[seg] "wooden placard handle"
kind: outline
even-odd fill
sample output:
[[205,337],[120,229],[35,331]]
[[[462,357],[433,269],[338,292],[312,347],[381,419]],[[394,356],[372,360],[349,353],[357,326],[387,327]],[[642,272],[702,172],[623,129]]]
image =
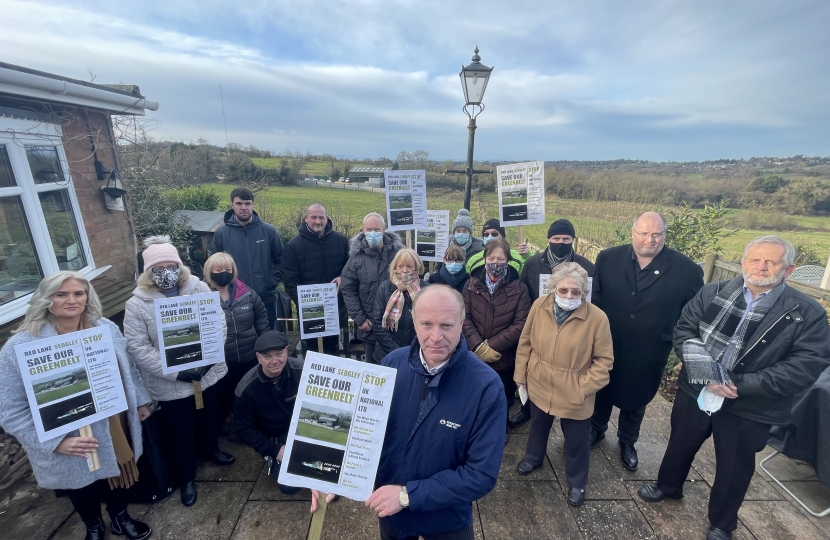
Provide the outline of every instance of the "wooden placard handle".
[[525,239],[524,229],[524,225],[520,225],[518,228],[519,240],[519,244],[524,243]]
[[323,337],[319,337],[317,338],[318,352],[321,354],[325,353],[324,352]]
[[192,381],[193,388],[194,392],[195,404],[197,410],[204,408],[204,404],[202,390],[201,381]]
[[412,249],[412,231],[408,229],[406,231],[406,245],[408,249]]
[[318,507],[312,517],[307,540],[319,540],[321,537],[327,506],[326,497],[327,499],[327,493],[320,492],[318,499]]
[[[97,450],[90,453],[87,457],[87,462],[90,473],[97,470],[101,467]],[[80,435],[83,437],[93,437],[93,435],[90,424],[79,428]]]

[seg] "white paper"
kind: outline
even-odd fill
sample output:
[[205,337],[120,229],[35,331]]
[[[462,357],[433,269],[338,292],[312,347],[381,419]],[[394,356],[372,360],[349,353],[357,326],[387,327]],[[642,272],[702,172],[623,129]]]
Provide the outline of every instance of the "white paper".
[[303,285],[297,287],[298,301],[298,309],[300,324],[300,331],[302,339],[339,335],[340,331],[339,322],[339,313],[337,295],[337,286],[334,282],[325,284]]
[[224,339],[222,327],[225,316],[221,307],[221,301],[218,291],[200,294],[159,299],[154,299],[154,306],[162,369],[163,374],[177,373],[184,370],[224,362]]
[[528,397],[528,392],[526,386],[519,386],[518,389],[519,396],[521,401],[522,405],[526,404],[529,396]]
[[423,261],[442,262],[446,251],[449,245],[449,240],[450,212],[447,210],[429,210],[427,213],[427,227],[424,229],[417,229],[415,233],[415,250]]
[[[547,285],[549,279],[552,274],[540,274],[539,279],[539,285],[540,297],[546,296],[549,292]],[[588,281],[588,292],[585,301],[590,303],[592,294],[592,286],[593,278],[589,276]]]
[[343,496],[358,501],[364,501],[372,494],[384,439],[397,371],[386,367],[308,351],[306,358],[290,426],[283,462],[278,481],[284,485],[314,489]]
[[536,161],[509,165],[497,166],[497,178],[499,209],[500,220],[503,227],[546,223],[545,208],[544,161]]
[[101,326],[14,346],[39,441],[44,442],[126,410],[127,403],[114,346],[109,328]]
[[417,228],[428,228],[427,219],[426,175],[424,170],[392,170],[385,172],[385,184],[388,230],[395,231]]

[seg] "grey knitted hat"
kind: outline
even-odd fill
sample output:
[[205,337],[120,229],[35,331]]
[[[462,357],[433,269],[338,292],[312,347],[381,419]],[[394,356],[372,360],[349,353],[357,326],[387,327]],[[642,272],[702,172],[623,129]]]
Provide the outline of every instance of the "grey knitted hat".
[[469,210],[465,209],[459,209],[457,216],[453,222],[451,231],[452,230],[453,234],[458,228],[464,228],[468,230],[472,235],[473,229],[473,225]]

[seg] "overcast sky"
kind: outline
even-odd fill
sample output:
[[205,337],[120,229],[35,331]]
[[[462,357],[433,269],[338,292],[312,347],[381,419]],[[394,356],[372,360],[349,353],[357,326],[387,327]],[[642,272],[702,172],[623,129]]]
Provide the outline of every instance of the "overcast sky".
[[93,73],[97,83],[137,83],[146,97],[162,105],[151,117],[160,122],[155,137],[190,142],[202,137],[219,146],[225,143],[219,88],[222,84],[229,141],[275,151],[294,150],[374,158],[425,148],[433,159],[466,159],[467,133],[458,71],[469,62],[477,44],[484,64],[495,68],[484,99],[486,110],[478,117],[476,160],[598,160],[624,158],[660,161],[830,154],[830,3],[825,0],[572,1],[334,0],[145,0],[139,3],[86,0],[59,2],[0,0],[0,61],[85,80]]

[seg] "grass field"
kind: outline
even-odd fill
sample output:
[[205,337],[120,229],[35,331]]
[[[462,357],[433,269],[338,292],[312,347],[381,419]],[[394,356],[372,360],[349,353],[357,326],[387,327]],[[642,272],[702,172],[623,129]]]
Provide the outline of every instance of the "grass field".
[[313,319],[320,318],[324,317],[325,313],[324,309],[322,307],[318,308],[311,308],[303,307],[303,319]]
[[83,379],[72,384],[39,394],[35,395],[38,406],[39,405],[60,399],[70,395],[91,389],[88,379]]
[[169,347],[173,346],[180,345],[192,342],[196,342],[200,340],[200,335],[197,331],[197,333],[188,335],[178,336],[164,337],[164,346]]
[[338,430],[332,430],[324,427],[303,422],[298,422],[296,433],[299,436],[345,446],[348,439],[348,432]]
[[[332,169],[332,165],[330,161],[309,161],[302,164],[299,170],[300,174],[306,176],[316,176],[329,175]],[[252,161],[259,167],[276,169],[280,167],[280,162],[286,159],[289,164],[294,160],[288,158],[253,158]],[[363,162],[344,160],[335,161],[334,168],[339,169],[342,175],[345,165],[360,166],[372,166]]]

